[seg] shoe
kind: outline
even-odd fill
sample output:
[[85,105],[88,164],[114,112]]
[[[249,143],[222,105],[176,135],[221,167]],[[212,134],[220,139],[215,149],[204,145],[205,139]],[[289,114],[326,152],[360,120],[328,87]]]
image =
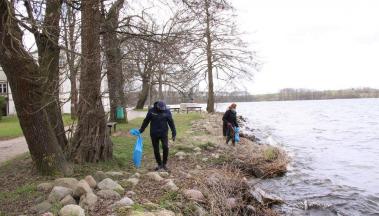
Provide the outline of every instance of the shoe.
[[169,172],[169,170],[167,166],[166,165],[162,165],[164,166],[162,167],[164,171],[165,170],[167,172]]
[[154,170],[154,171],[158,171],[163,168],[161,165],[158,165]]

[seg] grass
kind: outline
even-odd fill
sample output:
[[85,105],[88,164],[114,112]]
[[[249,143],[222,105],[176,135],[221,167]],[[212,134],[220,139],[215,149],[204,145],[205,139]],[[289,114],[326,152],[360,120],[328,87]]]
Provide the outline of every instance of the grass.
[[[33,167],[31,159],[29,154],[23,154],[12,160],[5,162],[0,168],[0,216],[5,215],[11,215],[6,213],[12,212],[16,215],[21,214],[35,204],[34,200],[41,195],[36,189],[36,185],[42,182],[50,181],[58,176],[51,177],[47,176],[40,176]],[[105,171],[116,170],[120,170],[130,172],[136,171],[132,162],[132,154],[135,141],[134,137],[127,136],[127,132],[132,128],[139,128],[142,122],[142,117],[131,121],[127,124],[118,124],[117,132],[111,136],[114,144],[113,149],[113,159],[106,162],[93,163],[74,165],[74,173],[73,177],[80,178],[93,173],[99,170]],[[199,113],[191,113],[189,114],[175,114],[174,119],[177,131],[177,143],[181,140],[186,140],[188,134],[184,133],[191,129],[191,122],[203,118]],[[144,142],[143,159],[141,171],[149,169],[155,165],[152,146],[150,141],[149,132],[149,127],[143,134]],[[1,127],[4,122],[12,122],[7,124],[18,125],[13,128],[19,128],[17,118],[5,117],[5,121],[0,123]],[[172,194],[161,201],[163,205],[169,205],[169,201],[176,197]],[[71,123],[68,119],[65,123]],[[70,117],[65,115],[65,119]],[[0,131],[4,128],[0,127]],[[57,205],[56,209],[60,208]],[[171,138],[171,134],[168,136]]]
[[[1,120],[0,121],[0,140],[5,140],[14,138],[22,136],[23,134],[22,130],[20,126],[19,121],[17,116],[3,116]],[[73,123],[72,122],[70,114],[63,114],[63,121],[65,125],[69,125]]]

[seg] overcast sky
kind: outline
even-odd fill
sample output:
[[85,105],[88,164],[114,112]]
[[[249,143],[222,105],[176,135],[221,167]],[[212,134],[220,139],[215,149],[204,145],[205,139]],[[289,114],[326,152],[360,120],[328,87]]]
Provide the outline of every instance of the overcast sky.
[[275,92],[282,88],[336,89],[356,87],[372,87],[379,88],[379,0],[232,0],[237,10],[242,30],[249,33],[248,38],[252,45],[264,62],[263,69],[255,75],[254,83],[244,84],[252,94]]

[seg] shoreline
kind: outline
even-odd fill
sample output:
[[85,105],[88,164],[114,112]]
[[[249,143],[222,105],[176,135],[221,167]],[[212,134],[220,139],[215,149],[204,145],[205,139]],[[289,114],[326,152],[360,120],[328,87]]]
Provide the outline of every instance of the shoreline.
[[[73,193],[73,203],[84,209],[87,215],[142,216],[165,216],[250,215],[273,216],[279,214],[270,209],[271,204],[282,203],[281,199],[262,190],[249,183],[251,179],[263,179],[279,176],[285,173],[288,159],[284,151],[267,145],[258,144],[246,138],[241,137],[241,141],[234,147],[226,144],[222,135],[222,114],[206,114],[190,113],[190,114],[174,114],[179,131],[176,142],[170,142],[169,165],[170,172],[153,172],[149,169],[155,165],[153,157],[151,144],[146,134],[144,136],[145,140],[143,166],[137,170],[129,162],[133,144],[135,140],[127,137],[127,131],[131,128],[137,127],[140,123],[141,119],[132,120],[130,124],[120,125],[119,131],[111,136],[115,144],[114,155],[125,154],[122,158],[124,166],[109,164],[76,165],[76,171],[69,181],[79,182],[76,187],[83,186],[83,182],[93,176],[96,185],[90,189],[88,193],[80,197]],[[0,194],[0,215],[41,215],[47,211],[56,216],[64,205],[60,202],[49,202],[48,198],[53,193],[52,188],[56,186],[56,182],[65,181],[57,176],[53,178],[40,176],[33,172],[30,162],[30,158],[27,156],[21,159],[12,161],[5,167],[0,167],[3,176],[0,185],[4,192]],[[111,180],[121,188],[113,197],[104,197],[105,192],[101,188],[105,179]],[[51,206],[43,212],[36,213],[36,207],[47,202]],[[22,167],[29,172],[17,171],[19,181],[11,181],[16,170],[22,170],[16,167]],[[129,150],[124,150],[126,141],[131,144],[126,145]],[[19,192],[26,190],[27,195]],[[21,209],[11,205],[17,204]],[[88,197],[97,198],[91,201]]]

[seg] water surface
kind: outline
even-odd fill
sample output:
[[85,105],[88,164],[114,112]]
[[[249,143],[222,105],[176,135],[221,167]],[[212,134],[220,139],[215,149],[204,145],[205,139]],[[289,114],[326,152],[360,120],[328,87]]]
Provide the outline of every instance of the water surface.
[[[283,177],[266,181],[260,186],[285,199],[287,203],[276,208],[287,215],[379,215],[379,99],[348,99],[346,100],[293,101],[275,102],[264,102],[238,103],[238,113],[246,117],[249,121],[249,126],[255,129],[255,135],[264,142],[281,146],[288,151],[292,158],[288,173]],[[227,104],[217,104],[217,111],[223,111],[227,108]],[[310,208],[306,212],[302,203],[306,199]],[[312,205],[323,206],[312,208]]]

